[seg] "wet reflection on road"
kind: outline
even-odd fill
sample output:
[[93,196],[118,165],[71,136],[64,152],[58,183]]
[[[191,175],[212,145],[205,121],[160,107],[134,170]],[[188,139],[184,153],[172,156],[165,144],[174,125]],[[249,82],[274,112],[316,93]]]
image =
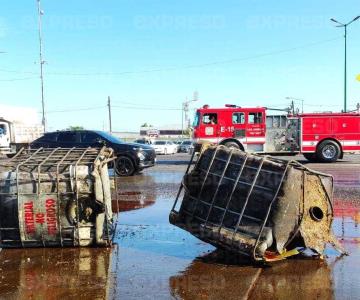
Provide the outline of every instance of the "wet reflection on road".
[[3,250],[0,254],[0,299],[100,299],[108,298],[110,282],[110,275],[111,249],[87,249],[83,248],[69,249],[63,249],[21,249]]
[[233,265],[230,258],[224,254],[219,255],[216,251],[210,255],[196,260],[180,275],[174,276],[170,278],[170,285],[172,289],[172,294],[178,298],[185,299],[195,299],[201,297],[205,299],[219,299],[225,297],[229,299],[313,299],[314,294],[319,299],[331,299],[333,295],[331,276],[331,270],[326,262],[309,260],[291,260],[277,263],[270,267],[264,268],[259,268],[244,265],[236,259]]

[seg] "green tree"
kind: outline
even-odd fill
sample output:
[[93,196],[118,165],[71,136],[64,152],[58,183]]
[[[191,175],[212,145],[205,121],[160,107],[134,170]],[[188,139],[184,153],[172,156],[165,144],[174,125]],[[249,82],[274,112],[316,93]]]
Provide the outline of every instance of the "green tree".
[[146,122],[145,123],[140,126],[142,127],[154,127],[152,125]]
[[75,125],[77,126],[69,126],[66,130],[76,131],[77,130],[84,130],[84,127],[82,126]]

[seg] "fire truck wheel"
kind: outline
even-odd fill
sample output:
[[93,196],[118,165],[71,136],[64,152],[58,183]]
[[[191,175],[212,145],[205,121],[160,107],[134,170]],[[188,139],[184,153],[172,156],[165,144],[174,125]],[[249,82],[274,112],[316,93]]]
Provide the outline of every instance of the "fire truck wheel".
[[317,153],[316,151],[317,156],[321,162],[335,162],[340,157],[341,151],[339,145],[335,142],[330,140],[326,140],[322,142],[321,142],[317,149]]
[[121,156],[116,160],[115,167],[116,173],[120,176],[131,176],[136,172],[134,163],[131,158],[125,156]]
[[240,149],[239,145],[237,143],[233,142],[229,142],[225,143],[225,146],[231,149],[232,148],[236,149]]

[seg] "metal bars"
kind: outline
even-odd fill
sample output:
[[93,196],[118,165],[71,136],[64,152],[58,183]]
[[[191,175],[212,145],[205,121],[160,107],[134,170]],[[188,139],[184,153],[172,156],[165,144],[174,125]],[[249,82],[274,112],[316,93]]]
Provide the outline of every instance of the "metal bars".
[[[14,199],[17,204],[17,211],[18,227],[6,226],[0,219],[0,242],[10,244],[25,246],[74,246],[76,241],[75,230],[79,238],[78,244],[80,247],[80,238],[79,233],[81,228],[95,228],[95,223],[80,222],[80,199],[86,199],[93,198],[93,183],[89,185],[93,179],[90,174],[94,167],[94,163],[101,158],[106,163],[114,159],[112,150],[105,147],[101,149],[89,148],[21,149],[16,156],[9,160],[0,161],[0,168],[3,174],[10,174],[0,179],[3,189],[0,193],[0,199]],[[57,230],[56,237],[48,239],[46,235],[49,229],[48,223],[37,223],[42,229],[38,232],[37,241],[29,235],[25,224],[24,201],[31,202],[34,207],[34,218],[36,218],[35,209],[39,202],[45,211],[47,200],[52,199],[56,214],[55,219]],[[76,206],[75,210],[74,223],[63,221],[65,211],[72,200]],[[106,206],[105,211],[105,225],[107,229],[107,239],[111,241],[109,227],[112,217]],[[78,166],[87,166],[87,170],[79,179]],[[2,201],[0,209],[0,213],[4,213]],[[44,211],[43,216],[47,222],[47,216]],[[4,233],[11,231],[15,232],[9,235]]]
[[[191,232],[198,226],[207,232],[206,237],[194,232],[199,238],[216,245],[228,243],[227,248],[249,256],[253,255],[255,260],[256,248],[262,239],[262,235],[270,214],[273,203],[277,197],[287,172],[289,162],[264,156],[252,155],[235,150],[231,150],[223,146],[207,149],[199,158],[192,172],[189,176],[189,182],[183,182],[180,189],[170,215],[170,220],[173,224],[178,225]],[[256,209],[253,198],[254,193],[266,193],[262,202],[263,212],[259,214],[255,213]],[[252,246],[251,251],[238,245],[236,251],[233,247],[237,235],[245,237]],[[175,208],[182,188],[186,189],[185,194],[178,212]],[[227,190],[225,198],[221,198],[219,190],[221,185],[228,185],[224,188]],[[193,183],[191,177],[194,171],[197,177],[197,182]],[[272,184],[266,185],[266,178],[270,178]],[[222,229],[230,236],[224,239]],[[193,193],[199,187],[199,192]],[[270,166],[277,166],[271,170]],[[209,175],[211,180],[207,183]],[[229,219],[233,220],[229,225]],[[198,187],[192,186],[194,183]],[[236,160],[234,155],[236,152]]]

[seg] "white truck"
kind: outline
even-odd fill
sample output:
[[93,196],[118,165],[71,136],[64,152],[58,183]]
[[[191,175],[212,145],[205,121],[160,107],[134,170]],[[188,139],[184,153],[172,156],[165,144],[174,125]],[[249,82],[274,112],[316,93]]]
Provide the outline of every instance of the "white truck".
[[4,154],[10,156],[14,155],[19,149],[23,147],[27,147],[32,141],[42,136],[44,132],[44,127],[38,123],[37,119],[37,114],[36,110],[27,108],[17,107],[12,107],[0,105],[0,154]]

